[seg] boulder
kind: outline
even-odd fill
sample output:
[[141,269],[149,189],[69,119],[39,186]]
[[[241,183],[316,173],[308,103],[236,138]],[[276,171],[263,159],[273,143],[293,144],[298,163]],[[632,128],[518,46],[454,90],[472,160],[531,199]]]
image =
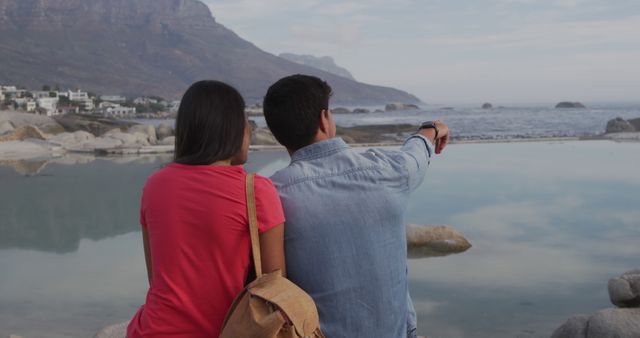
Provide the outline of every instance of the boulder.
[[65,131],[64,128],[53,119],[49,117],[40,115],[11,111],[0,111],[0,123],[9,122],[16,128],[24,126],[34,126],[39,128],[44,133],[53,134],[57,134]]
[[490,103],[485,103],[480,107],[483,109],[492,109],[493,107],[494,106]]
[[117,120],[94,116],[74,114],[66,114],[54,117],[55,121],[63,127],[65,131],[70,132],[81,130],[86,131],[96,136],[100,136],[110,130],[117,128],[121,130],[125,130],[136,123]]
[[161,124],[157,126],[156,125],[155,131],[156,137],[158,140],[162,140],[168,137],[176,135],[174,133],[174,128],[166,124]]
[[587,323],[588,323],[590,316],[588,315],[578,315],[568,319],[565,323],[558,328],[552,333],[551,338],[585,338],[586,336]]
[[162,139],[162,140],[157,143],[160,145],[175,145],[175,136],[169,136]]
[[138,124],[140,125],[135,125],[131,126],[128,130],[128,132],[133,134],[137,133],[141,133],[147,135],[147,142],[150,144],[156,144],[158,138],[156,133],[156,129],[154,126],[150,125],[142,125]]
[[10,133],[0,136],[0,142],[13,141],[22,141],[28,139],[32,139],[45,140],[46,138],[42,131],[38,128],[33,126],[23,126],[17,128]]
[[640,337],[640,309],[635,308],[633,309],[607,309],[599,311],[590,318],[587,325],[587,338],[635,338]]
[[251,139],[251,145],[279,145],[278,141],[275,138],[271,132],[268,128],[258,128],[253,131]]
[[636,131],[640,131],[640,118],[636,118],[634,119],[628,120],[629,123],[634,126],[634,127]]
[[465,237],[457,231],[449,226],[439,225],[421,225],[409,224],[406,228],[407,244],[409,256],[411,258],[433,257],[444,256],[464,252],[472,246]]
[[0,136],[7,134],[15,130],[15,125],[10,121],[3,121],[5,122],[0,122]]
[[83,149],[85,144],[95,139],[94,135],[88,132],[84,131],[77,131],[72,133],[65,132],[51,137],[48,141],[52,143],[57,144],[68,150]]
[[626,272],[619,277],[610,279],[608,285],[608,290],[611,302],[615,305],[622,308],[631,307],[640,307],[640,269],[636,270],[633,270]]
[[104,328],[93,337],[95,338],[126,338],[126,330],[129,322],[125,322],[118,324],[112,325]]
[[357,114],[366,114],[370,113],[370,111],[369,109],[361,108],[357,108],[353,110],[352,113]]
[[[108,138],[118,140],[122,142],[121,147],[128,148],[134,148],[144,146],[148,146],[152,144],[149,141],[150,135],[146,133],[138,132],[133,132],[125,133],[118,130],[111,130],[103,135],[101,138]],[[155,129],[151,126],[148,126],[152,128],[155,134]]]
[[616,118],[608,121],[607,124],[605,132],[606,133],[630,132],[635,132],[636,130],[634,126],[628,121],[627,121],[620,117],[616,117]]
[[385,106],[385,111],[389,112],[393,111],[416,110],[420,108],[416,105],[412,104],[396,103],[390,103]]
[[331,109],[331,112],[334,114],[348,114],[352,112],[348,109],[343,107],[339,107]]
[[554,107],[557,108],[586,108],[582,103],[578,102],[574,102],[562,101],[564,102],[560,102]]

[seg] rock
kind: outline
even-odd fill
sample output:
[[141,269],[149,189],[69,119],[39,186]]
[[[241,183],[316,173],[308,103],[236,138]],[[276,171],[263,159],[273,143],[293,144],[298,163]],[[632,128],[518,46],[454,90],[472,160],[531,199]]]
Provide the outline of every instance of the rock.
[[334,114],[348,114],[352,112],[348,109],[343,107],[338,107],[330,110]]
[[361,108],[357,108],[352,111],[353,114],[366,114],[370,113],[370,111],[369,109]]
[[493,107],[494,106],[490,103],[484,103],[481,108],[484,109],[492,109]]
[[23,337],[18,335],[12,334],[11,334],[6,337],[8,338],[23,338]]
[[157,144],[162,145],[175,145],[175,136],[169,136],[164,138]]
[[410,224],[406,227],[407,237],[407,245],[410,258],[431,257],[444,256],[457,253],[462,253],[469,249],[471,245],[464,236],[454,229],[448,226],[430,226]]
[[588,315],[578,315],[570,318],[563,324],[552,333],[551,338],[585,338],[586,336],[587,323],[588,323],[590,316]]
[[635,338],[640,337],[640,309],[635,308],[633,309],[607,309],[599,311],[590,318],[587,325],[587,338]]
[[349,127],[345,127],[337,126],[337,135],[341,137],[345,140],[353,140],[353,143],[367,144],[368,143],[383,143],[387,142],[392,143],[401,143],[407,135],[416,131],[418,127],[410,124],[393,124],[391,125],[372,125]]
[[5,121],[0,123],[0,136],[7,134],[15,130],[15,127],[13,123],[9,121]]
[[609,280],[608,286],[608,290],[611,302],[615,305],[622,308],[631,307],[640,307],[640,270],[632,270],[627,272],[626,272],[618,278],[613,278]]
[[59,145],[66,149],[70,150],[83,149],[85,144],[95,139],[94,135],[88,132],[84,131],[75,131],[77,132],[69,133],[67,132],[59,134],[49,138],[49,142]]
[[161,124],[155,127],[156,138],[159,140],[162,140],[168,137],[176,135],[174,133],[174,128],[166,124]]
[[9,111],[0,111],[0,123],[9,122],[16,128],[24,126],[34,126],[39,128],[44,133],[53,134],[57,134],[65,131],[64,128],[53,119],[49,117],[45,116],[26,113]]
[[[125,133],[118,130],[112,130],[103,135],[101,138],[109,138],[121,141],[122,143],[122,147],[133,147],[150,146],[151,144],[149,141],[150,135],[146,133],[139,132]],[[155,134],[155,128],[149,125],[154,132]]]
[[636,128],[628,121],[627,121],[620,117],[616,117],[616,118],[608,121],[606,127],[605,133],[631,132],[635,132]]
[[251,145],[279,145],[278,141],[275,138],[269,129],[265,128],[258,128],[253,131],[251,141]]
[[392,111],[415,110],[419,109],[420,108],[416,105],[412,104],[394,103],[390,103],[385,106],[385,111],[389,112]]
[[628,120],[629,123],[634,126],[634,127],[636,131],[640,131],[640,118],[636,118],[634,119]]
[[125,338],[126,334],[127,327],[130,322],[125,322],[123,323],[116,324],[104,328],[93,337],[95,338]]
[[582,103],[578,102],[574,102],[562,101],[564,102],[560,102],[554,107],[557,108],[586,108]]
[[66,132],[74,132],[80,130],[86,131],[96,136],[100,136],[109,131],[116,128],[124,131],[135,123],[99,117],[95,116],[72,114],[67,114],[65,115],[61,115],[54,117],[55,121],[61,125]]
[[146,134],[147,136],[147,142],[150,144],[156,144],[157,142],[156,128],[154,126],[150,125],[132,125],[128,130],[128,132],[133,134],[138,133]]
[[45,140],[46,138],[45,136],[39,128],[32,126],[22,126],[24,127],[19,127],[15,129],[12,133],[4,135],[5,136],[0,136],[0,142],[13,141],[22,141],[28,139],[34,139]]

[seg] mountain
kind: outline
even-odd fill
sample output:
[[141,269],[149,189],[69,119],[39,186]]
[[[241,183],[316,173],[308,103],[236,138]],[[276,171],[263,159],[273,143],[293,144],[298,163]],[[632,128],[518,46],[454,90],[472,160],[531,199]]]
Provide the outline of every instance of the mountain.
[[310,67],[294,63],[263,51],[217,22],[206,5],[198,0],[0,0],[0,83],[15,84],[36,88],[46,84],[73,88],[77,87],[105,94],[158,95],[168,98],[179,98],[190,84],[199,79],[216,79],[232,84],[242,92],[248,103],[259,102],[270,84],[283,76],[299,73],[315,75],[324,79],[335,89],[334,102],[345,104],[377,104],[391,102],[417,103],[418,98],[401,90],[365,84]]
[[299,55],[291,53],[282,53],[278,55],[280,57],[296,63],[308,66],[325,71],[331,73],[335,75],[341,76],[351,80],[356,81],[352,74],[345,68],[338,66],[335,62],[333,58],[329,56],[317,57],[310,55]]

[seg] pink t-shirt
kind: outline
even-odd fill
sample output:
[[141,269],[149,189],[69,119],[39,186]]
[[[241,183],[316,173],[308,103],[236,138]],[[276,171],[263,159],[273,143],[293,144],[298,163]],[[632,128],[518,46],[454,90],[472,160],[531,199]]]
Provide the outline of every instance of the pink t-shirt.
[[[218,337],[223,320],[234,298],[242,290],[250,268],[250,240],[245,192],[245,181],[246,173],[241,166],[193,166],[173,163],[158,171],[149,178],[144,188],[141,206],[141,224],[148,230],[152,261],[152,282],[147,295],[146,302],[135,315],[128,326],[127,337]],[[278,193],[270,180],[256,175],[255,186],[256,205],[260,233],[285,222],[284,215]]]

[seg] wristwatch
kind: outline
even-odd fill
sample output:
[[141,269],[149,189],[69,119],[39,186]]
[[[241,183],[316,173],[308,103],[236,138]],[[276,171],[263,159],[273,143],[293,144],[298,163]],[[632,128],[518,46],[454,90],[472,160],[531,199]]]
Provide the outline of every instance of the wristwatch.
[[422,123],[418,130],[433,128],[435,132],[435,135],[434,139],[437,140],[438,138],[439,130],[434,121],[427,121]]

